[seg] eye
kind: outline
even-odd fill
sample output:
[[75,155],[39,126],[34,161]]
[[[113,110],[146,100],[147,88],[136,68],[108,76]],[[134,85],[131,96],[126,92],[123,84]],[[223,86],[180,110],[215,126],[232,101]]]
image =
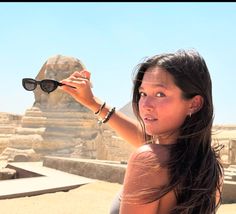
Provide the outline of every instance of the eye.
[[160,92],[159,91],[156,95],[156,97],[165,97],[166,95],[164,93]]
[[147,95],[145,93],[140,91],[139,93],[140,97],[143,97]]

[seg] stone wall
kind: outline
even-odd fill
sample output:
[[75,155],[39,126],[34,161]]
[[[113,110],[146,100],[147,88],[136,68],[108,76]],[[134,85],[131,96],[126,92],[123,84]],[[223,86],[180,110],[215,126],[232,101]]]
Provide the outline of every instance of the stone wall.
[[0,115],[0,152],[1,152],[6,148],[9,146],[9,138],[17,133],[16,132],[17,127],[20,127],[21,123],[22,116],[21,115],[11,114],[3,112],[1,112]]
[[48,167],[67,172],[73,174],[90,178],[107,181],[110,182],[118,183],[122,184],[123,182],[124,177],[127,165],[120,162],[112,161],[97,160],[72,158],[65,158],[59,157],[45,156],[43,162],[43,166]]

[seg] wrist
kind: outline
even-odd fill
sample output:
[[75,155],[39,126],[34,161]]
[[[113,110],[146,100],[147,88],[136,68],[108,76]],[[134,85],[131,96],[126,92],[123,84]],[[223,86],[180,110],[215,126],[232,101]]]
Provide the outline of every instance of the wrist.
[[[104,103],[103,101],[99,100],[99,99],[94,97],[93,101],[91,101],[88,105],[87,103],[87,108],[89,109],[94,113],[99,112],[100,115],[100,113],[99,111],[103,110],[101,109],[100,109]],[[104,105],[103,109],[105,107]]]
[[101,105],[100,105],[99,109],[93,113],[97,116],[99,116],[104,108],[105,108],[106,104],[106,102],[105,102]]

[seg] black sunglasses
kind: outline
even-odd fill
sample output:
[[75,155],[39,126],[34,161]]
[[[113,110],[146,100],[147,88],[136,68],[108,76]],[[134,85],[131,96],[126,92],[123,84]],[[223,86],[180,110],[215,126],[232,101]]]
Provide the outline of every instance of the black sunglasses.
[[[61,83],[55,80],[49,79],[44,79],[40,81],[34,80],[36,79],[28,78],[23,78],[22,80],[22,84],[25,90],[31,91],[35,90],[38,84],[40,85],[41,89],[45,92],[49,93],[55,90],[56,90],[57,87],[60,86],[66,85],[66,84]],[[67,85],[70,87],[75,88],[75,87]]]

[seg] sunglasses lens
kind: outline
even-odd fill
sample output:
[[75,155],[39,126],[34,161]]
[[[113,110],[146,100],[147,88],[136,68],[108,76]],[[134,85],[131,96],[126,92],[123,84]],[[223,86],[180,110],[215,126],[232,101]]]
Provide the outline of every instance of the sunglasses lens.
[[51,80],[42,80],[40,84],[42,90],[48,93],[49,93],[55,90],[57,87],[58,86],[57,81]]
[[24,78],[26,79],[22,79],[22,84],[25,90],[32,91],[36,88],[37,84],[37,83],[34,79],[30,79]]

